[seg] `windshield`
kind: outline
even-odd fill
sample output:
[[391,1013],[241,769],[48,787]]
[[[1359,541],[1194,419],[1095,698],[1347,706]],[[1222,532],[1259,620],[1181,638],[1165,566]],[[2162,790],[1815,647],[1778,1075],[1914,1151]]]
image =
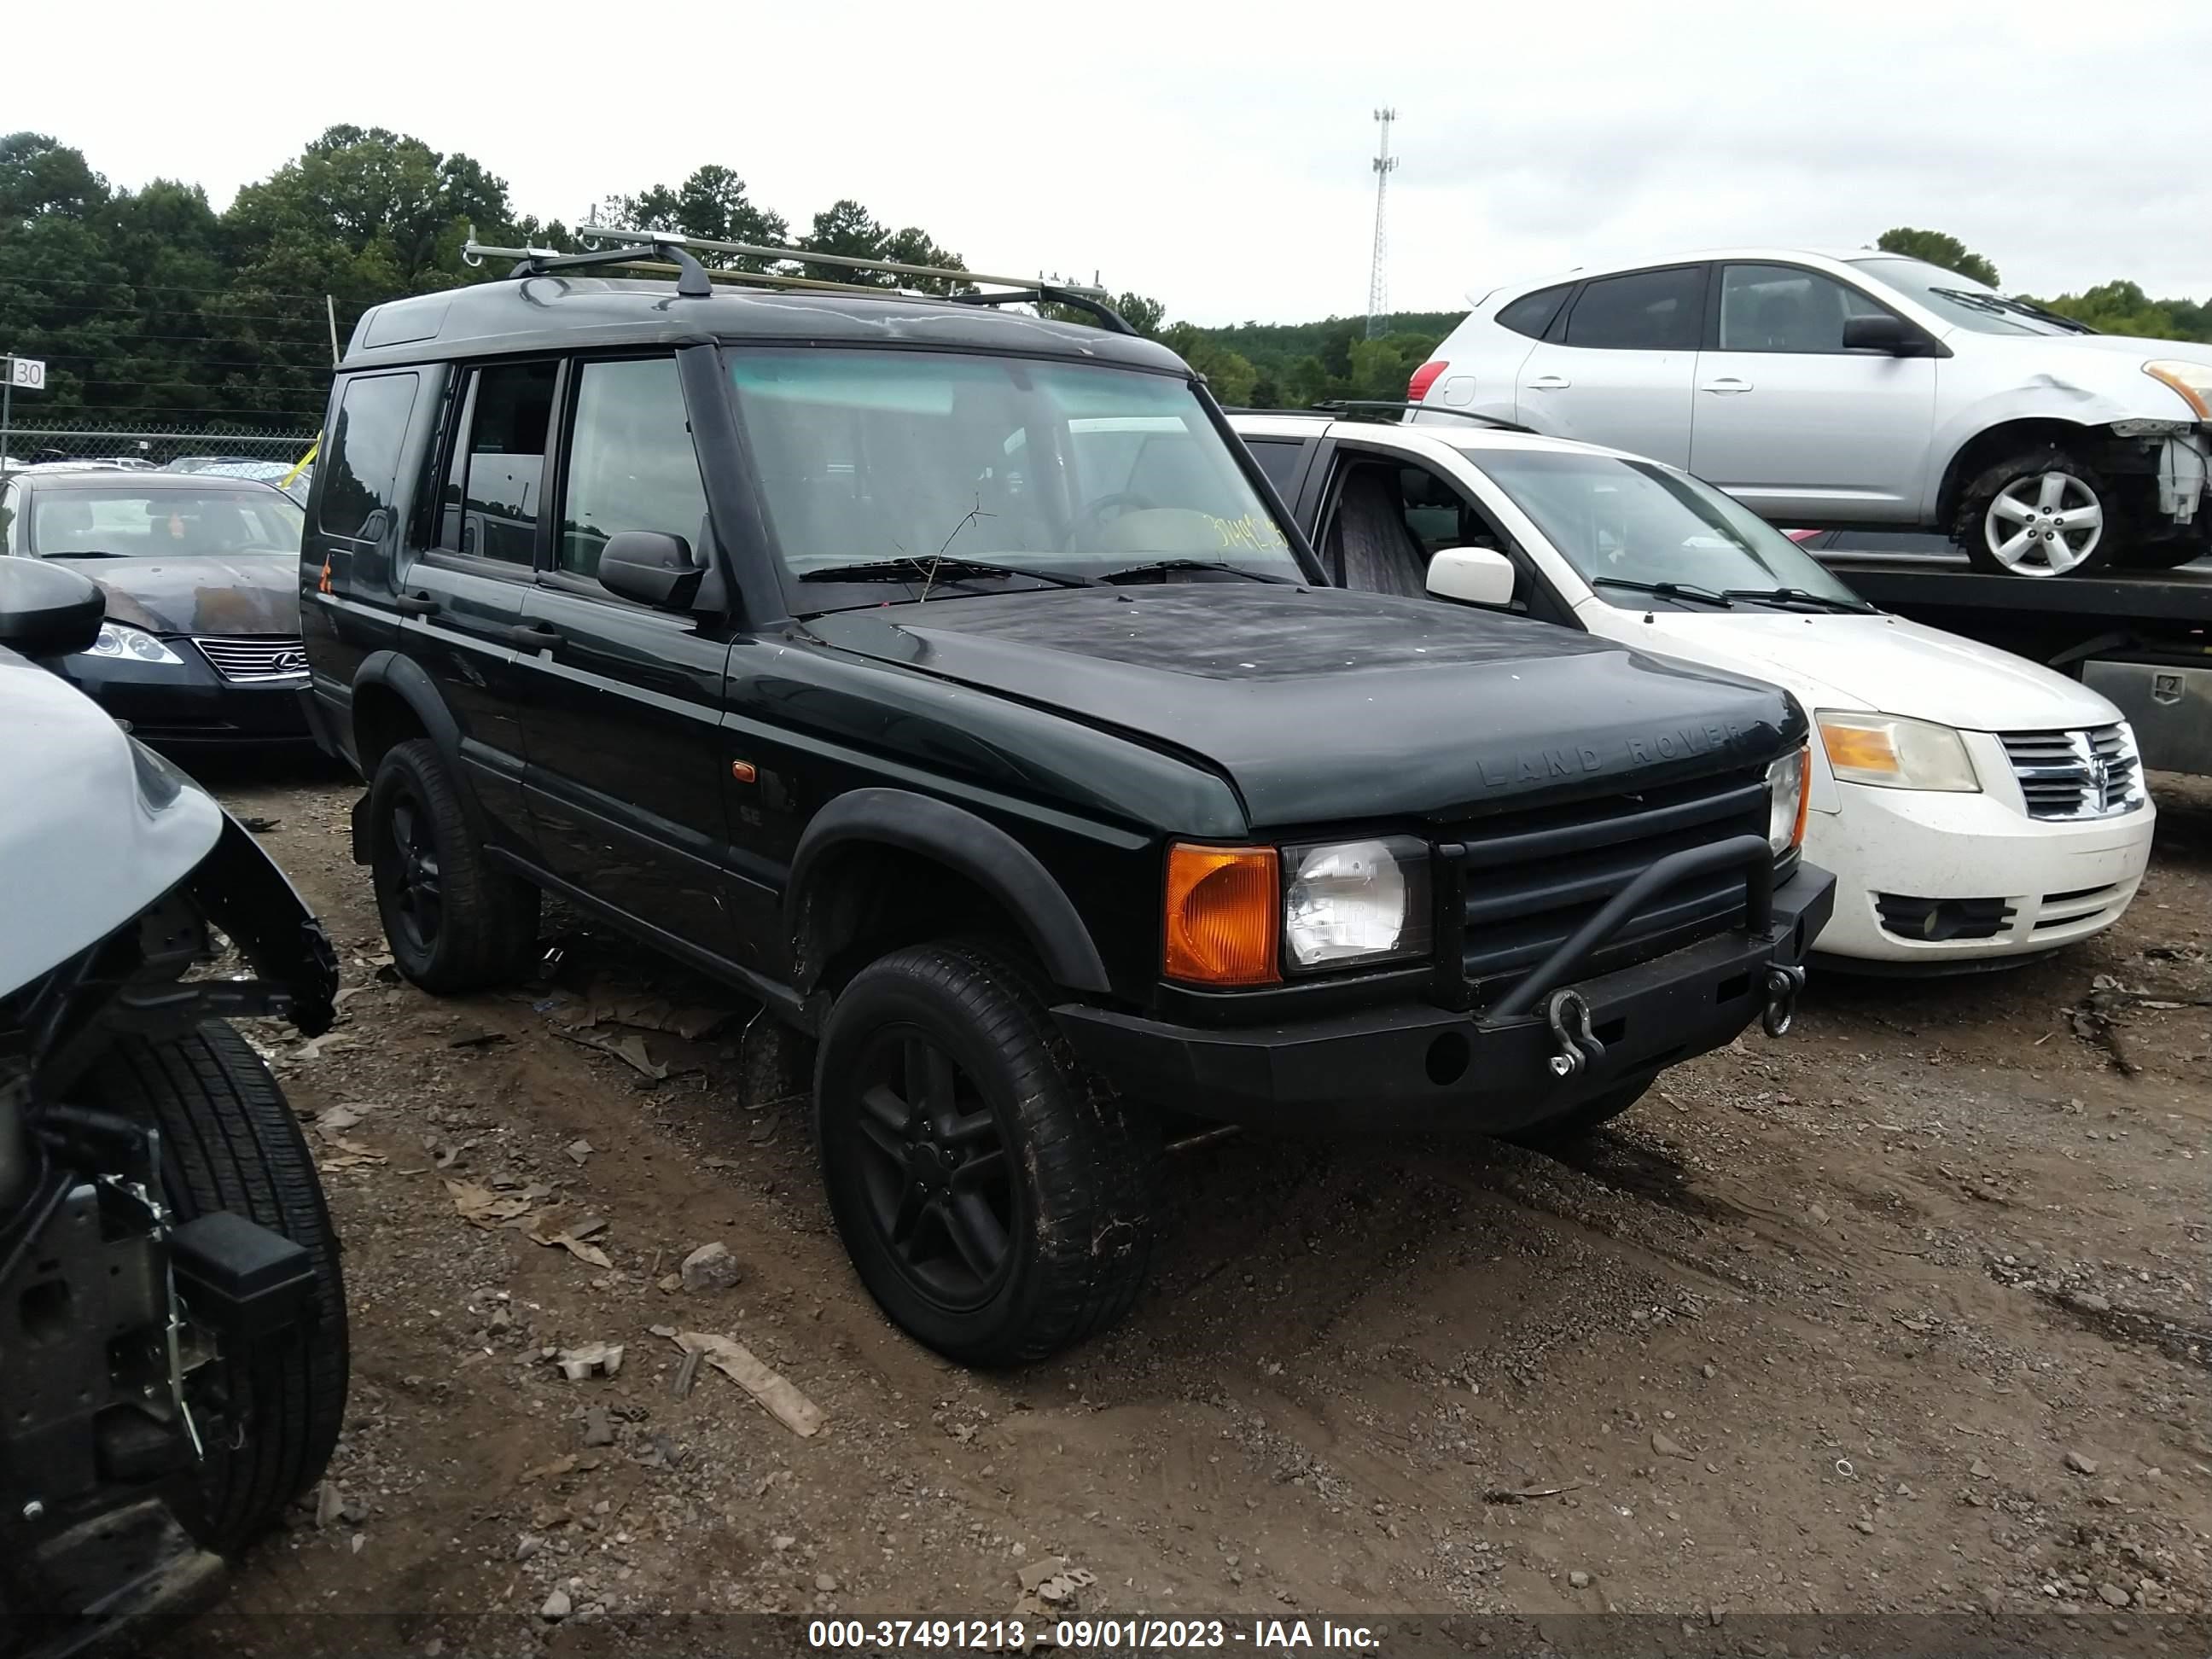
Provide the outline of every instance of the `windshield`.
[[1953,323],[1972,331],[1992,334],[2057,336],[2093,331],[2084,326],[2008,298],[1956,273],[1919,260],[1887,257],[1850,260],[1850,264]]
[[1646,608],[1651,597],[1634,587],[1670,584],[1738,599],[1790,589],[1841,607],[1863,608],[1856,596],[1782,533],[1727,495],[1692,478],[1650,462],[1631,461],[1593,453],[1485,448],[1469,453],[1474,465],[1505,492],[1601,598],[1620,607]]
[[37,556],[163,556],[278,553],[297,555],[301,544],[304,514],[289,497],[275,490],[166,489],[153,490],[118,483],[114,487],[42,490],[33,500],[28,547]]
[[[746,349],[730,352],[731,372],[777,544],[792,574],[817,583],[861,580],[854,568],[918,558],[999,567],[996,576],[971,569],[932,586],[935,592],[1003,591],[1008,579],[1086,582],[1161,563],[1192,580],[1309,580],[1283,531],[1250,485],[1190,386],[1177,377],[1079,363],[913,351]],[[877,591],[818,594],[825,605],[880,603]]]

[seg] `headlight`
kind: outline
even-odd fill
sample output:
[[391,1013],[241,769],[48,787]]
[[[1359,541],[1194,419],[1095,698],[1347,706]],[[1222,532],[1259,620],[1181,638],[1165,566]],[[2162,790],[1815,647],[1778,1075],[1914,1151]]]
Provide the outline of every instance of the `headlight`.
[[181,665],[182,659],[155,636],[138,629],[114,623],[103,623],[95,643],[82,654],[113,659],[129,659],[148,663]]
[[1893,788],[1949,792],[1979,792],[1979,783],[1959,733],[1948,726],[1886,714],[1822,711],[1814,717],[1832,773],[1840,781]]
[[2187,403],[2199,420],[2212,419],[2212,365],[2181,360],[2152,360],[2142,364],[2142,372],[2168,386]]
[[1770,809],[1767,839],[1771,850],[1777,857],[1802,842],[1806,828],[1807,781],[1809,768],[1809,749],[1802,748],[1771,763],[1767,775]]
[[1291,963],[1298,968],[1315,968],[1382,957],[1426,955],[1431,938],[1425,844],[1411,836],[1285,848],[1282,860],[1290,877],[1284,901],[1284,935]]

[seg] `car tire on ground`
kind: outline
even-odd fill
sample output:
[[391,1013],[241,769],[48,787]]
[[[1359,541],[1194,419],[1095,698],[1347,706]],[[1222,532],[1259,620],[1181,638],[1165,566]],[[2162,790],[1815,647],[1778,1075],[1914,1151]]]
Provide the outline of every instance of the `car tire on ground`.
[[2038,578],[2087,574],[2109,567],[2124,538],[2113,495],[2102,478],[2086,461],[2056,446],[2045,445],[2014,453],[1969,481],[1962,492],[1952,532],[1975,569]]
[[816,1067],[816,1120],[831,1212],[862,1281],[892,1321],[919,1340],[958,1362],[987,1367],[1030,1362],[1113,1324],[1131,1306],[1145,1277],[1154,1232],[1158,1121],[1078,1065],[1024,972],[992,946],[927,943],[898,950],[862,969],[838,997],[823,1030]]
[[201,1485],[205,1513],[198,1518],[205,1546],[233,1555],[322,1477],[341,1427],[349,1377],[348,1327],[338,1243],[307,1144],[278,1084],[258,1056],[228,1024],[211,1020],[183,1035],[159,1039],[122,1036],[92,1070],[82,1092],[86,1102],[153,1124],[161,1133],[163,1196],[179,1223],[223,1209],[277,1231],[309,1251],[315,1284],[305,1327],[280,1330],[193,1372],[187,1395],[211,1416]]
[[417,738],[393,745],[377,765],[369,795],[372,876],[379,910],[396,965],[406,978],[428,991],[449,995],[488,988],[515,978],[526,966],[537,939],[539,895],[533,886],[491,864],[467,806],[429,739]]
[[1536,1148],[1559,1146],[1580,1139],[1632,1107],[1651,1088],[1656,1075],[1620,1085],[1593,1097],[1568,1112],[1518,1129],[1504,1138],[1516,1144]]

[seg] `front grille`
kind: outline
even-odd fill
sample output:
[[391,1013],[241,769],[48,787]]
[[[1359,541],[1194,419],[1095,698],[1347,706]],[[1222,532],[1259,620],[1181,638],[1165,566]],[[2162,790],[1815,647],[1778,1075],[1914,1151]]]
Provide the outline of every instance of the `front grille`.
[[257,635],[194,637],[192,642],[225,679],[235,683],[254,683],[301,678],[308,672],[302,639],[298,636]]
[[1876,908],[1884,930],[1900,938],[1927,940],[1978,939],[1991,939],[2011,928],[2016,912],[2001,897],[1944,899],[1882,893],[1876,895]]
[[[1664,855],[1747,834],[1765,836],[1769,815],[1764,770],[1728,775],[1455,826],[1453,836],[1465,843],[1463,972],[1475,1006],[1492,1002],[1648,866]],[[1659,893],[1612,939],[1596,950],[1577,977],[1631,965],[1720,932],[1741,921],[1747,886],[1740,869],[1693,878]]]
[[2069,820],[2116,816],[2141,807],[2146,798],[2140,758],[2130,732],[2122,725],[2088,729],[2008,732],[1997,734],[2021,787],[2028,816],[2038,819]]
[[2125,899],[2126,890],[2118,884],[2107,884],[2097,887],[2043,896],[2039,916],[2033,926],[2037,931],[2075,925],[2101,915]]

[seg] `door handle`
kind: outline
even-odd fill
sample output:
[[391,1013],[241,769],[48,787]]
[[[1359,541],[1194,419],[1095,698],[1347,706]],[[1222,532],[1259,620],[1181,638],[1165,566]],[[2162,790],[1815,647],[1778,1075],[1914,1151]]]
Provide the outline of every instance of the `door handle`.
[[505,636],[512,644],[526,650],[540,650],[554,647],[562,642],[563,636],[558,630],[542,623],[517,624],[505,630]]
[[1701,383],[1700,390],[1717,394],[1729,395],[1747,392],[1753,389],[1752,383],[1739,377],[1730,376],[1720,376]]
[[403,616],[426,616],[434,613],[440,608],[439,603],[425,592],[413,594],[399,594],[394,601],[396,610]]
[[1543,391],[1570,388],[1571,383],[1567,378],[1554,374],[1546,374],[1538,377],[1527,383],[1525,390]]

